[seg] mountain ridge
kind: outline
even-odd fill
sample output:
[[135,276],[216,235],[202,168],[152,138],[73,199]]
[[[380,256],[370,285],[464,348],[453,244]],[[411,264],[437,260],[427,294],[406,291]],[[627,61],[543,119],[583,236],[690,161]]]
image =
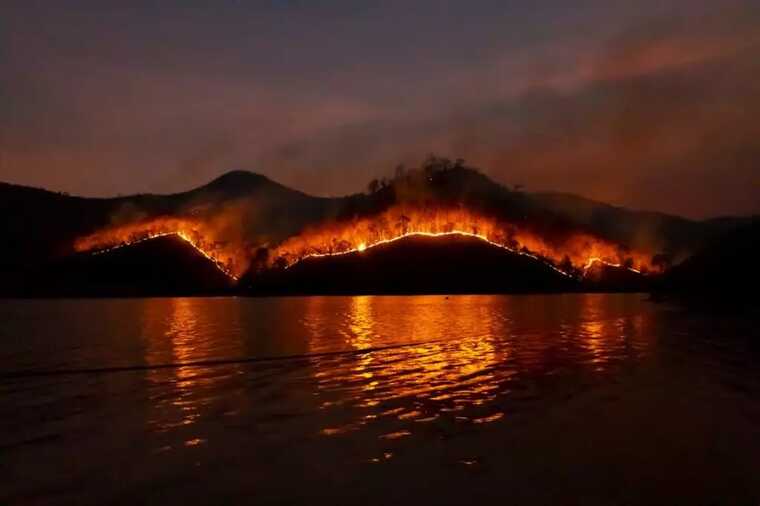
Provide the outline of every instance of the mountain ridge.
[[433,157],[420,169],[399,172],[390,180],[374,181],[369,192],[337,197],[318,197],[287,187],[261,174],[243,170],[229,171],[201,186],[173,194],[139,194],[109,198],[82,197],[9,183],[0,183],[0,232],[9,245],[0,251],[0,275],[18,279],[41,264],[72,255],[76,238],[105,228],[169,217],[212,224],[223,233],[217,240],[233,237],[252,249],[275,245],[317,224],[369,215],[400,202],[410,201],[426,206],[430,202],[469,207],[526,223],[544,232],[578,229],[632,248],[643,246],[665,253],[669,262],[678,261],[719,235],[733,229],[749,218],[733,217],[702,221],[649,211],[634,211],[574,195],[555,192],[529,193],[505,187],[476,170],[447,160]]
[[[250,186],[253,181],[258,182],[257,186],[268,185],[289,191],[312,199],[325,200],[344,199],[364,194],[360,192],[338,196],[319,196],[289,187],[261,173],[244,169],[231,169],[203,184],[183,191],[165,193],[143,192],[113,196],[86,196],[29,185],[0,181],[0,196],[6,198],[13,192],[31,194],[35,193],[59,198],[92,201],[120,201],[147,198],[167,198],[191,194],[209,190],[227,190],[242,182],[244,187]],[[571,200],[576,204],[581,204],[588,207],[600,207],[611,210],[656,218],[673,219],[688,223],[717,223],[724,222],[745,224],[760,217],[760,215],[722,215],[700,219],[696,219],[655,210],[633,208],[609,203],[578,194],[560,191],[548,191],[526,192],[516,189],[515,193],[521,193],[545,202],[558,199]],[[494,185],[506,188],[505,186],[479,173],[484,178]]]

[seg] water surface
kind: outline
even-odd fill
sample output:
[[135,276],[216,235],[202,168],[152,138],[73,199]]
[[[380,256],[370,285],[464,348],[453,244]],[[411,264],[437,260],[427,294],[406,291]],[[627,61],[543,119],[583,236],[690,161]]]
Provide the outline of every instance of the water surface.
[[0,504],[130,504],[152,502],[195,504],[255,503],[262,504],[326,501],[336,504],[408,502],[454,504],[499,500],[525,504],[759,503],[760,493],[760,380],[756,323],[746,318],[700,315],[649,302],[641,295],[573,295],[499,296],[337,297],[0,301],[0,473]]

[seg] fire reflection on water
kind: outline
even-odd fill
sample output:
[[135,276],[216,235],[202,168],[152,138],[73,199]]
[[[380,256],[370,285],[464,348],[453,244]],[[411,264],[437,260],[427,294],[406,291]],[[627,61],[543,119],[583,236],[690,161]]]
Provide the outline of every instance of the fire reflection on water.
[[[497,364],[504,362],[508,352],[508,343],[494,338],[505,334],[508,324],[488,302],[483,306],[483,298],[459,297],[451,299],[451,303],[444,303],[442,297],[418,297],[410,304],[400,304],[398,299],[391,297],[360,296],[351,298],[347,305],[344,324],[337,331],[355,351],[377,350],[358,354],[348,363],[343,357],[315,359],[317,390],[325,399],[323,408],[346,404],[368,411],[360,421],[352,420],[346,427],[326,427],[324,434],[339,433],[383,417],[392,417],[404,422],[429,422],[438,418],[441,413],[460,411],[468,407],[485,405],[493,398],[500,385],[491,369]],[[390,330],[412,345],[388,348],[384,333]],[[306,317],[307,327],[316,328],[313,322],[321,317],[310,312]],[[325,337],[323,331],[311,336],[316,341]],[[448,336],[469,336],[465,338],[444,341]],[[495,420],[500,413],[488,413]],[[484,299],[493,305],[497,299]],[[397,434],[408,435],[408,431],[401,431]]]
[[[365,296],[347,298],[344,306],[338,308],[335,301],[315,302],[307,307],[304,324],[310,330],[312,351],[325,347],[324,341],[337,333],[357,353],[352,355],[320,357],[312,359],[317,392],[322,402],[322,409],[331,411],[331,422],[337,417],[341,422],[324,428],[323,434],[332,435],[367,428],[380,421],[396,420],[397,430],[379,437],[406,437],[423,423],[443,419],[457,423],[489,423],[509,418],[509,403],[514,390],[527,399],[535,379],[571,369],[590,374],[600,374],[617,363],[633,357],[647,347],[640,314],[628,315],[624,309],[610,311],[608,297],[589,295],[570,299],[579,306],[571,313],[580,317],[568,322],[551,322],[553,307],[510,306],[515,299],[496,296],[425,297],[405,298]],[[512,313],[535,318],[540,324],[536,331],[514,325]],[[341,321],[324,317],[325,309],[343,315]],[[393,335],[404,346],[389,346],[389,335]],[[324,327],[329,320],[335,331]],[[388,423],[377,423],[388,430]]]
[[[384,441],[408,438],[425,431],[483,427],[506,422],[528,402],[546,397],[539,392],[548,392],[561,399],[580,385],[601,383],[624,362],[640,360],[650,347],[651,322],[634,296],[587,295],[519,297],[479,295],[395,297],[376,296],[292,298],[251,302],[246,299],[153,299],[145,301],[142,324],[146,365],[175,364],[171,367],[147,369],[148,429],[157,434],[171,434],[170,442],[194,447],[214,437],[207,432],[209,422],[221,416],[247,414],[259,420],[276,434],[285,420],[297,420],[295,413],[320,413],[314,420],[324,436],[358,431]],[[229,357],[234,358],[218,368],[184,364]],[[257,360],[280,353],[292,357],[284,360]]]
[[574,331],[577,335],[564,336],[568,339],[576,340],[587,352],[589,356],[587,361],[595,371],[600,372],[604,371],[611,359],[620,355],[634,356],[643,352],[637,344],[636,337],[642,334],[644,322],[642,315],[610,318],[604,317],[610,310],[603,305],[608,299],[593,295],[585,295],[580,300],[582,306],[581,310],[584,318]]
[[[183,364],[196,362],[219,356],[220,352],[227,356],[240,356],[242,352],[242,343],[234,321],[239,316],[237,304],[210,304],[202,299],[184,298],[168,299],[146,299],[143,315],[143,335],[146,347],[145,359],[148,366],[172,364],[172,367],[147,369],[150,412],[147,426],[158,433],[184,429],[185,446],[194,446],[204,443],[205,439],[191,428],[207,411],[218,391],[223,389],[225,382],[241,368],[234,366],[220,370]],[[219,324],[228,329],[227,336],[219,335]]]

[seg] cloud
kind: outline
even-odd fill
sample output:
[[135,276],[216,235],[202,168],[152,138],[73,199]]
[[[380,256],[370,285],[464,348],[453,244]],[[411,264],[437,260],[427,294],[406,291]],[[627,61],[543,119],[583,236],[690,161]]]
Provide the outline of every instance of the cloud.
[[153,12],[138,9],[35,12],[42,30],[20,29],[30,13],[22,11],[0,30],[0,61],[10,77],[0,83],[0,179],[90,195],[178,191],[198,185],[233,167],[254,170],[307,192],[333,195],[361,191],[369,179],[388,173],[400,161],[412,166],[431,152],[466,159],[504,183],[525,183],[529,189],[568,191],[621,205],[704,217],[718,214],[759,212],[756,169],[760,83],[758,8],[749,2],[670,1],[635,5],[590,1],[577,8],[547,1],[541,9],[520,9],[503,2],[475,7],[430,5],[410,10],[399,2],[355,11],[336,1],[327,12],[311,9],[257,11],[247,18],[232,9]]
[[[623,205],[700,217],[729,213],[760,213],[757,182],[757,164],[760,105],[760,64],[756,57],[760,49],[755,12],[743,12],[686,26],[661,20],[620,33],[606,45],[588,53],[570,52],[572,65],[541,60],[539,73],[519,58],[511,70],[520,74],[522,87],[513,86],[500,92],[484,87],[489,93],[473,93],[462,100],[458,89],[446,99],[446,94],[434,98],[438,106],[445,104],[438,113],[427,108],[412,108],[419,115],[402,115],[329,130],[267,160],[270,165],[306,166],[318,159],[320,166],[332,161],[336,172],[346,174],[352,164],[386,172],[395,161],[416,162],[427,150],[465,158],[505,183],[523,183],[536,190],[564,190]],[[489,73],[479,74],[470,81],[490,83]]]

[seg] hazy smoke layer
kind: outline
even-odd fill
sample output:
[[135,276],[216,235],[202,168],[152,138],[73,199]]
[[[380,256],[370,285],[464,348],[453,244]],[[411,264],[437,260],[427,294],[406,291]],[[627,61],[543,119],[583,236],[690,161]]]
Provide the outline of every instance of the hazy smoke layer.
[[388,172],[399,162],[416,163],[429,152],[466,159],[501,182],[526,184],[527,189],[568,191],[618,204],[703,217],[721,214],[760,212],[760,178],[757,166],[760,102],[760,13],[756,2],[650,1],[524,2],[383,2],[373,6],[335,0],[324,5],[232,2],[210,7],[199,2],[139,3],[120,8],[79,0],[71,2],[12,2],[0,17],[0,179],[90,195],[186,190],[232,168],[248,168],[310,193],[333,195],[361,191],[371,178]]

